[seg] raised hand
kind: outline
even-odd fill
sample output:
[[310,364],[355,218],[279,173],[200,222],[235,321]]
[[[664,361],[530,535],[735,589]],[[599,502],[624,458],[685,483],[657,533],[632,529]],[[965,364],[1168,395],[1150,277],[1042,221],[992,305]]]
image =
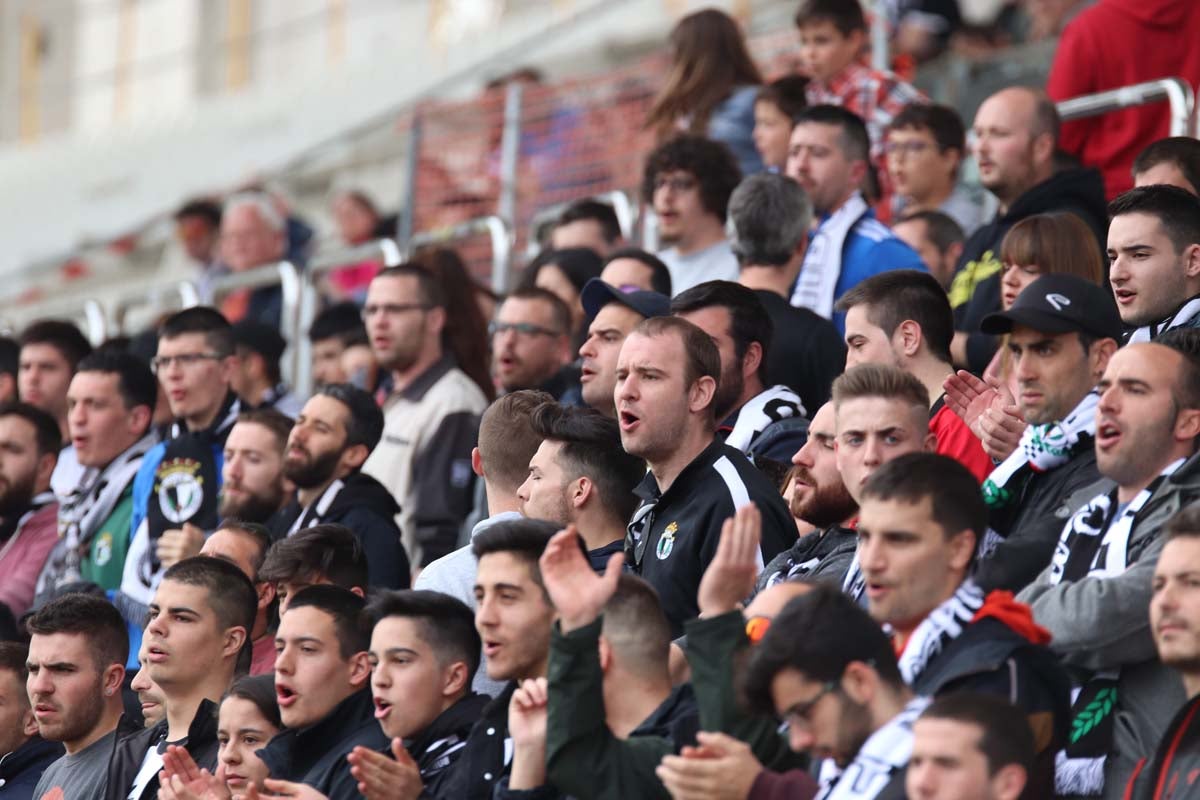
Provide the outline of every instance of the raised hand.
[[1001,395],[1002,385],[993,379],[986,381],[965,370],[960,370],[945,380],[943,386],[946,406],[957,415],[978,435],[975,425],[979,418]]
[[355,747],[347,757],[351,767],[351,774],[358,782],[358,791],[368,800],[417,800],[424,788],[417,765],[399,738],[394,738],[391,743],[393,758],[362,746]]
[[715,556],[706,569],[699,586],[698,604],[701,615],[707,617],[719,615],[733,610],[752,593],[758,575],[761,532],[761,514],[754,504],[750,503],[737,510],[734,517],[724,520]]
[[207,770],[199,768],[190,754],[184,747],[171,745],[163,756],[163,769],[159,775],[159,800],[228,800],[230,794],[223,780],[212,774]]
[[510,703],[508,721],[509,733],[513,741],[514,750],[509,782],[509,788],[515,790],[535,789],[545,783],[545,761],[548,700],[548,681],[544,678],[526,679],[514,693]]
[[698,747],[684,747],[680,755],[666,755],[655,772],[674,800],[744,800],[763,768],[746,743],[722,733],[701,732],[697,735]]
[[543,583],[558,614],[562,630],[566,633],[590,624],[600,616],[604,606],[615,592],[625,556],[619,552],[611,557],[602,576],[595,573],[581,549],[578,532],[573,524],[551,538],[539,562]]
[[164,568],[168,568],[178,562],[185,559],[199,554],[205,540],[204,534],[201,529],[189,522],[184,522],[182,529],[175,529],[164,531],[157,542],[156,555]]

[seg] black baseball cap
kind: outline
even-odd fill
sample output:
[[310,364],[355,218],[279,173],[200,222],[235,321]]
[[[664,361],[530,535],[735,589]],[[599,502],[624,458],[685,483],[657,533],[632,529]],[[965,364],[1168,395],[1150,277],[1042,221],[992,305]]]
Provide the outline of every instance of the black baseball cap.
[[581,294],[581,301],[588,319],[594,319],[600,309],[610,302],[616,301],[630,308],[646,318],[670,315],[670,298],[658,292],[642,290],[624,291],[597,278],[593,278],[586,283]]
[[1123,328],[1116,304],[1108,288],[1079,277],[1067,274],[1048,274],[1038,278],[1022,290],[1008,311],[991,313],[982,319],[981,332],[994,335],[1010,333],[1015,325],[1025,326],[1044,333],[1053,334],[1080,332],[1099,338],[1111,338],[1119,342],[1122,336]]

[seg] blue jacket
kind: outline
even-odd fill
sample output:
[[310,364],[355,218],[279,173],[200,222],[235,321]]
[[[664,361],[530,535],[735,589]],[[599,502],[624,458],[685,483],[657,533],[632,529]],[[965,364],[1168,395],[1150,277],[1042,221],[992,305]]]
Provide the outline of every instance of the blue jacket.
[[[845,293],[866,279],[887,271],[902,269],[909,269],[927,272],[927,268],[915,250],[894,235],[890,228],[877,220],[873,211],[869,210],[853,227],[844,241],[840,273],[834,295],[835,302]],[[844,334],[844,313],[835,313],[832,320],[840,334]]]

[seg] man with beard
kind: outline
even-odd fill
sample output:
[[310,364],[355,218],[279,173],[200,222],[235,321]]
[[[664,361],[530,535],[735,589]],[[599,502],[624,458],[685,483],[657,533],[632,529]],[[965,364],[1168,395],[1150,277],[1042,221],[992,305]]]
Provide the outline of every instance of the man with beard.
[[12,800],[33,800],[33,791],[46,768],[64,754],[60,743],[46,741],[36,734],[38,730],[26,688],[28,673],[27,666],[28,646],[15,642],[2,642],[0,646],[0,754],[0,784],[6,797]]
[[245,522],[261,524],[270,527],[275,517],[291,499],[291,484],[284,475],[284,457],[293,423],[291,418],[274,409],[266,408],[241,412],[226,441],[222,471],[223,481],[220,509],[221,519],[233,518]]
[[58,504],[49,486],[61,444],[56,421],[48,413],[28,404],[18,402],[0,406],[0,601],[9,607],[14,618],[19,618],[32,603],[37,578],[58,538],[57,522]]
[[28,658],[27,690],[41,738],[62,743],[67,753],[47,768],[33,793],[34,798],[58,797],[73,800],[102,800],[107,786],[107,765],[116,740],[123,708],[121,687],[125,677],[124,663],[129,659],[129,642],[124,622],[113,606],[102,597],[72,593],[51,602],[32,615],[25,625],[31,635]]
[[571,345],[574,335],[570,308],[554,293],[536,286],[522,288],[510,294],[499,307],[489,329],[494,377],[504,393],[525,389],[539,389],[547,392],[563,404],[578,405],[582,401],[578,373],[571,364]]
[[799,538],[794,545],[771,561],[759,576],[756,587],[759,592],[781,582],[803,578],[830,581],[840,586],[854,558],[858,536],[848,525],[856,513],[858,506],[847,490],[837,466],[835,449],[836,443],[835,410],[831,401],[820,408],[809,426],[808,439],[792,458],[794,484],[790,503],[792,516],[813,526],[818,530]]
[[400,510],[387,487],[360,469],[383,435],[384,416],[367,392],[348,384],[333,384],[320,387],[302,409],[289,436],[283,473],[297,488],[297,498],[280,514],[279,525],[272,532],[276,539],[324,523],[337,523],[352,530],[362,545],[369,567],[369,585],[381,588],[409,588],[410,569],[395,519]]
[[370,344],[381,369],[391,371],[392,389],[384,405],[385,429],[363,471],[379,480],[399,503],[397,523],[404,535],[404,546],[415,564],[423,566],[454,549],[459,529],[472,507],[473,476],[470,459],[482,413],[488,401],[477,385],[457,366],[446,342],[447,319],[444,292],[436,279],[424,269],[410,264],[383,269],[370,283],[363,315]]

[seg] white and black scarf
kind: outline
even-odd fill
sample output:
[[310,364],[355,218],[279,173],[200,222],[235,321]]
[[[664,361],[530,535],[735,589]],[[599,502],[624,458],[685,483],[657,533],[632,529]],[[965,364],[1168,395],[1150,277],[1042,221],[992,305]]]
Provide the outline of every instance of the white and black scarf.
[[810,243],[790,301],[791,306],[807,308],[827,319],[832,317],[837,283],[841,273],[843,249],[849,233],[862,217],[869,212],[869,208],[861,193],[856,193],[819,225]]
[[786,385],[774,385],[755,396],[739,409],[736,422],[724,442],[747,455],[751,453],[754,443],[767,427],[774,423],[786,418],[805,416],[805,409],[799,396]]
[[924,672],[930,663],[970,624],[984,603],[985,597],[983,590],[969,579],[961,584],[952,596],[930,612],[911,633],[898,660],[898,666],[906,684],[913,685]]
[[[1194,297],[1184,304],[1180,310],[1156,324],[1149,325],[1136,328],[1127,335],[1125,344],[1145,343],[1153,341],[1167,331],[1175,328],[1187,326],[1200,316],[1200,297]],[[1195,324],[1189,327],[1197,327]]]
[[913,740],[913,724],[931,701],[924,697],[916,697],[909,701],[900,713],[871,735],[862,746],[851,763],[838,774],[829,775],[827,770],[822,770],[822,785],[815,800],[873,800],[894,780],[898,778],[910,760]]

